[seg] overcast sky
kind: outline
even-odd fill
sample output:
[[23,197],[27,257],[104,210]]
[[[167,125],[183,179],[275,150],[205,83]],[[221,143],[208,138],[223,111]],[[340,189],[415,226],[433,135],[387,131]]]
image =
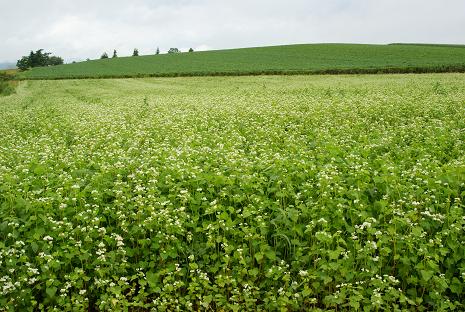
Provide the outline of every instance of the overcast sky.
[[370,43],[411,42],[465,43],[465,0],[238,0],[55,0],[0,0],[0,61],[14,61],[29,51],[41,48],[63,57],[66,61],[98,58],[105,51],[111,54],[115,48],[120,56],[131,54],[134,48],[138,48],[141,54],[153,54],[158,45],[163,53],[171,47],[200,50],[299,43],[341,42]]

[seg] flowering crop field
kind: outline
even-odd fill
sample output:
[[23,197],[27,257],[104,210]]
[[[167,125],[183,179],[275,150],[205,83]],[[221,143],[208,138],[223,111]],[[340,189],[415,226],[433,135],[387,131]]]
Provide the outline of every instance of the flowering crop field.
[[465,211],[465,74],[430,74],[426,75],[220,77],[99,80],[22,81],[14,94],[0,99],[0,311],[97,311],[135,311],[214,310],[218,311],[397,310],[465,310]]

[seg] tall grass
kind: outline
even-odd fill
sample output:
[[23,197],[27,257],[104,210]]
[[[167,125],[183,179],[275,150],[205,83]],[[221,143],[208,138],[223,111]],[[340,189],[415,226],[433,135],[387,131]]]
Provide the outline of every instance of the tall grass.
[[4,96],[13,94],[15,92],[14,83],[10,80],[14,77],[4,72],[0,72],[0,95],[2,95]]

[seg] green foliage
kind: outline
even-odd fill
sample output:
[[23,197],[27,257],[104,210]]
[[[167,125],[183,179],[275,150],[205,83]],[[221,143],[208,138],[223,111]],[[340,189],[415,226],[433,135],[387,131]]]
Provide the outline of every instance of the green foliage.
[[170,48],[168,51],[169,55],[170,54],[180,53],[181,51],[177,48]]
[[49,57],[51,53],[45,53],[44,54],[43,49],[40,49],[35,52],[31,51],[29,57],[29,61],[30,67],[47,66],[48,64]]
[[0,80],[0,95],[4,96],[13,94],[14,92],[14,88],[10,82],[8,81],[4,81]]
[[30,61],[29,57],[25,56],[23,56],[19,61],[18,59],[16,66],[19,70],[23,71],[26,70],[31,67],[30,62]]
[[21,74],[21,78],[30,79],[87,78],[123,77],[170,76],[200,76],[282,74],[290,75],[301,74],[336,74],[383,73],[415,73],[438,72],[465,72],[465,49],[450,47],[421,46],[413,45],[365,45],[343,44],[312,44],[308,45],[296,45],[210,51],[201,51],[193,53],[172,53],[168,55],[149,55],[136,58],[128,57],[121,57],[108,62],[85,62],[70,66],[66,65],[50,68],[38,68]]
[[188,52],[194,52],[193,48],[190,48]]
[[44,53],[42,48],[35,52],[31,51],[29,56],[24,56],[19,60],[17,62],[17,68],[23,71],[29,68],[49,66],[54,66],[63,64],[63,58],[55,56],[51,56],[50,57],[51,53]]
[[465,75],[287,76],[57,81],[27,81],[17,94],[0,100],[0,308],[14,311],[313,311],[463,311],[465,299],[465,204]]
[[105,52],[101,55],[100,59],[108,59],[109,57],[107,53]]
[[135,48],[133,52],[133,55],[131,56],[139,56],[139,53],[137,48]]
[[118,56],[117,57],[117,52],[118,51],[114,50],[112,58],[117,58]]
[[0,72],[0,95],[4,96],[13,94],[15,91],[13,84],[11,81],[13,77],[13,76],[8,74],[4,72]]
[[159,47],[157,47],[156,52],[155,54],[158,55],[160,54],[160,50]]
[[48,60],[47,65],[52,66],[61,65],[65,62],[64,61],[61,57],[54,56],[50,56]]

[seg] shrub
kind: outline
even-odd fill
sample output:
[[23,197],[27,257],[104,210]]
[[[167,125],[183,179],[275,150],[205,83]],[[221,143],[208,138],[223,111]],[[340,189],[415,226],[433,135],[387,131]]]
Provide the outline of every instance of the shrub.
[[14,93],[14,89],[10,81],[6,80],[1,80],[0,78],[0,95],[9,95],[13,93]]

